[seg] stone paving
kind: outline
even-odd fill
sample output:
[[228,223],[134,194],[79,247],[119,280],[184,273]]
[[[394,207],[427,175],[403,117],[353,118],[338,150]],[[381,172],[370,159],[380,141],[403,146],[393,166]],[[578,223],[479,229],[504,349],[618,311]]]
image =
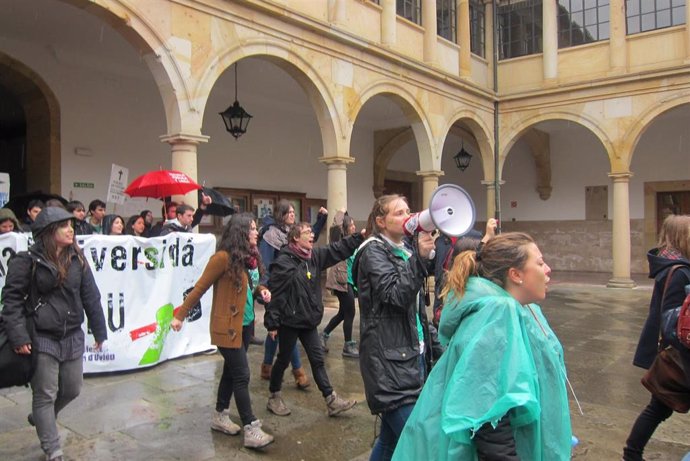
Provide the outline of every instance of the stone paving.
[[[306,392],[297,389],[290,374],[286,372],[283,396],[293,415],[281,418],[266,411],[267,383],[258,377],[264,347],[250,346],[252,379],[250,387],[255,414],[264,421],[264,429],[276,436],[276,442],[260,452],[242,448],[242,436],[227,436],[210,430],[209,425],[221,363],[220,355],[199,355],[167,362],[150,370],[86,378],[82,395],[60,414],[59,423],[66,459],[71,460],[272,460],[367,460],[373,439],[375,419],[367,409],[357,361],[340,356],[343,340],[340,327],[329,341],[328,372],[335,390],[360,402],[353,410],[337,418],[327,418],[325,402],[313,384]],[[605,289],[602,278],[563,275],[559,280],[557,273],[543,310],[564,345],[570,379],[584,412],[582,417],[571,395],[571,408],[574,431],[581,443],[574,451],[574,460],[620,460],[621,448],[633,420],[648,401],[649,395],[639,382],[642,371],[633,367],[630,362],[641,326],[645,318],[651,292],[648,285],[628,290]],[[0,460],[43,460],[35,432],[25,421],[30,405],[30,392],[23,388],[0,391]],[[645,452],[648,460],[680,460],[690,449],[690,417],[674,414],[656,433]],[[326,309],[327,319],[336,313],[335,309]],[[230,413],[238,420],[234,402]]]

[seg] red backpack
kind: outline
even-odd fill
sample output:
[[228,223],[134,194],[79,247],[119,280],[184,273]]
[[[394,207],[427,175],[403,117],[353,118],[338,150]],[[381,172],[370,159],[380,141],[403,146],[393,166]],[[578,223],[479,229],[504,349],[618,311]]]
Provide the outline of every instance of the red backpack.
[[681,344],[690,349],[690,288],[689,284],[686,288],[686,297],[680,309],[676,329],[677,336]]

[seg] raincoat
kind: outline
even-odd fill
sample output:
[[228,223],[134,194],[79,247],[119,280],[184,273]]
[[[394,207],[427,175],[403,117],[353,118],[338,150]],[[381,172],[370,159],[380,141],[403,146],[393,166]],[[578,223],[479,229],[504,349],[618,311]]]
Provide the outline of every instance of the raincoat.
[[460,301],[450,292],[440,320],[440,339],[448,348],[432,371],[397,444],[393,460],[477,460],[477,454],[472,438],[475,431],[488,422],[495,426],[505,415],[509,416],[519,459],[537,461],[569,460],[571,456],[571,428],[562,347],[538,307],[534,305],[523,306],[499,286],[483,278],[470,277],[464,297]]

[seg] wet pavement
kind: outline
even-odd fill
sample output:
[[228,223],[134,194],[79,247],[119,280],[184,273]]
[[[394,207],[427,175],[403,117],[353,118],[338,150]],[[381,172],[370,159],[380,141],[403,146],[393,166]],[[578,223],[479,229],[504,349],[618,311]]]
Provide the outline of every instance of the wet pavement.
[[[264,347],[250,345],[251,381],[250,388],[255,414],[264,421],[264,430],[276,436],[276,442],[260,452],[243,449],[241,436],[230,436],[211,431],[209,426],[221,364],[220,355],[200,355],[171,361],[145,371],[86,378],[82,394],[60,414],[59,424],[66,460],[207,460],[226,459],[249,460],[367,460],[374,435],[374,419],[366,406],[357,359],[343,358],[340,354],[343,342],[342,329],[338,328],[331,337],[327,362],[328,373],[335,391],[360,402],[353,410],[335,418],[328,418],[324,401],[314,384],[306,391],[298,391],[290,374],[286,372],[283,397],[293,413],[286,417],[273,416],[265,409],[269,385],[258,377]],[[648,282],[642,278],[635,280],[642,285],[634,289],[606,289],[606,276],[598,274],[555,274],[551,290],[543,306],[545,313],[564,346],[570,379],[585,415],[580,415],[571,394],[572,427],[581,444],[574,450],[574,460],[620,460],[622,446],[632,423],[649,399],[649,393],[638,383],[642,372],[630,364],[641,326],[644,321],[651,292]],[[0,460],[43,460],[35,431],[25,420],[30,408],[30,392],[23,388],[0,390]],[[647,460],[680,460],[690,449],[690,416],[674,414],[654,435],[646,451]],[[235,422],[239,419],[233,402],[230,410]],[[335,309],[326,309],[326,320],[337,313]]]

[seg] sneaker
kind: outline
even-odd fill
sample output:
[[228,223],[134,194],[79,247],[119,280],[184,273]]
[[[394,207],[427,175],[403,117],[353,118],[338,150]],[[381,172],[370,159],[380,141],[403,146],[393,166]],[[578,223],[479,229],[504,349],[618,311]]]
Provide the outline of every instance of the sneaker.
[[241,429],[240,426],[236,424],[231,420],[227,411],[219,412],[215,411],[212,420],[211,425],[211,429],[217,431],[227,434],[232,435],[238,435]]
[[323,348],[326,353],[330,352],[329,351],[329,349],[327,345],[327,342],[329,338],[329,334],[324,331],[325,332],[322,332],[320,336]]
[[47,460],[45,461],[63,461],[64,458],[62,453],[60,451],[59,453],[55,453],[51,455],[46,455],[45,459]]
[[265,447],[274,441],[274,437],[272,435],[265,433],[262,429],[262,425],[261,421],[257,419],[250,424],[244,426],[244,447],[249,448],[253,448],[255,449]]
[[359,353],[358,349],[357,344],[355,341],[349,341],[344,344],[342,354],[343,357],[359,358]]
[[281,396],[280,392],[275,392],[270,394],[267,405],[267,409],[273,413],[279,416],[286,416],[291,413],[290,409],[287,407]]
[[328,409],[328,416],[335,416],[350,409],[355,406],[357,402],[354,400],[347,400],[343,399],[334,392],[326,398],[326,402]]

